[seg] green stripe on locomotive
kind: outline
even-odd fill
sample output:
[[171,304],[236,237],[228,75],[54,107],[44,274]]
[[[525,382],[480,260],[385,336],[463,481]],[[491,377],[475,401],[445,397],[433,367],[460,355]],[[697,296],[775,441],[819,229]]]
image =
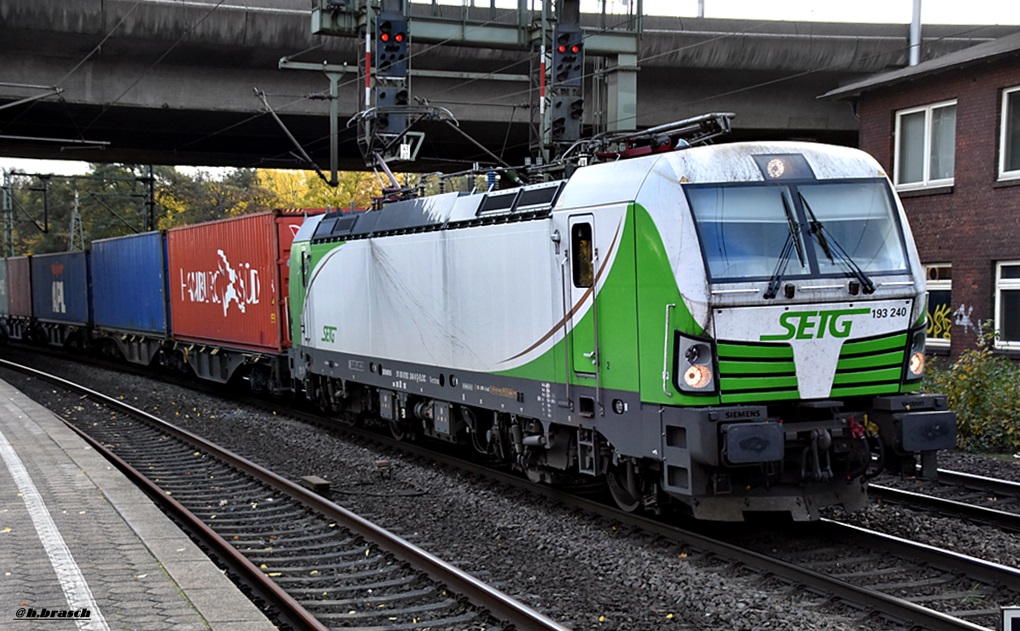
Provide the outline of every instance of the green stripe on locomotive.
[[[695,319],[681,296],[665,247],[654,221],[640,203],[630,205],[616,258],[596,298],[599,325],[600,387],[638,393],[644,403],[685,406],[792,401],[800,399],[792,347],[783,343],[717,342],[719,393],[715,395],[685,395],[675,388],[672,378],[676,367],[672,337],[673,330],[695,337],[705,337],[705,330]],[[841,349],[831,392],[832,397],[868,396],[916,392],[920,387],[919,382],[905,383],[901,380],[907,341],[906,331],[874,339],[845,342]],[[572,370],[564,371],[565,345],[577,343],[573,332],[536,360],[524,366],[497,374],[563,384],[565,371],[571,385],[595,386],[595,378],[576,375]],[[577,326],[577,331],[591,331],[593,314],[589,311]],[[670,335],[666,340],[666,305],[675,305],[670,316]],[[663,383],[663,350],[671,379]]]
[[[640,393],[643,402],[682,405],[706,405],[720,402],[717,397],[682,395],[670,382],[667,386],[670,396],[664,392],[662,374],[667,305],[675,305],[670,318],[671,329],[697,336],[704,336],[704,330],[696,321],[682,299],[659,231],[649,214],[640,204],[630,204],[614,261],[596,297],[596,314],[599,324],[600,388]],[[536,360],[518,368],[502,371],[496,374],[562,384],[566,377],[572,385],[596,386],[595,378],[575,375],[573,370],[564,370],[564,360],[568,346],[576,343],[574,330]],[[590,309],[575,327],[577,331],[591,331],[594,317]],[[668,360],[672,363],[672,334],[670,334]]]

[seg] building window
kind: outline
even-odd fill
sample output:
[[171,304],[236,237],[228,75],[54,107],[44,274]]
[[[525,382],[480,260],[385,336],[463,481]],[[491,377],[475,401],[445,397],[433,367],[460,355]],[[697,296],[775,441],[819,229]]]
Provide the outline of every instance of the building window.
[[1003,90],[1002,114],[1000,138],[999,179],[1009,179],[1020,178],[1020,87]]
[[947,264],[934,264],[925,266],[927,275],[927,338],[926,345],[935,348],[944,348],[949,346],[951,337],[952,312],[951,301],[951,266]]
[[1020,262],[999,262],[996,267],[995,328],[999,335],[996,346],[1002,348],[1020,348]]
[[954,173],[955,149],[956,101],[951,101],[898,112],[896,116],[896,144],[895,179],[897,187],[912,188],[952,185]]

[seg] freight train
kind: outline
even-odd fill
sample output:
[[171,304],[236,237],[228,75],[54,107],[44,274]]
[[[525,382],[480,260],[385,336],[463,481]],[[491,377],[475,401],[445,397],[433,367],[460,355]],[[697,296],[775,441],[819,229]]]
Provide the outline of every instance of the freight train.
[[701,520],[741,520],[756,512],[784,513],[796,520],[814,520],[827,505],[858,509],[866,503],[868,478],[881,468],[934,470],[935,452],[955,446],[956,419],[943,396],[920,393],[925,341],[925,279],[903,210],[880,164],[859,150],[807,143],[775,142],[702,146],[583,166],[561,181],[403,199],[366,212],[268,213],[92,243],[91,252],[15,258],[0,262],[0,312],[8,336],[106,347],[139,364],[163,363],[221,383],[246,378],[256,390],[297,393],[339,418],[382,421],[401,439],[428,437],[506,461],[534,480],[549,483],[604,480],[615,501],[626,510],[679,508]]

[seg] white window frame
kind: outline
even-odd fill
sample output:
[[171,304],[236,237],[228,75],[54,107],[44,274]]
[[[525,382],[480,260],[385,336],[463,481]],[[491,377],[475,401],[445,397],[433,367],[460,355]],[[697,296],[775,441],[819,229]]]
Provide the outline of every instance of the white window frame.
[[1020,92],[1020,86],[1004,89],[1002,95],[1000,121],[999,156],[998,167],[998,180],[1005,180],[1020,179],[1020,164],[1016,169],[1009,171],[1006,170],[1006,158],[1009,147],[1007,146],[1008,140],[1007,134],[1008,124],[1008,104],[1009,96]]
[[[1002,331],[1001,313],[1002,303],[1001,298],[1003,290],[1020,290],[1020,278],[1016,278],[1002,279],[1002,268],[1008,266],[1013,266],[1020,267],[1020,261],[1002,261],[996,263],[995,288],[995,309],[994,313],[995,331]],[[1020,349],[1020,340],[1011,341],[996,339],[995,343],[995,347],[1001,349]]]
[[[932,112],[937,109],[957,105],[957,99],[950,100],[902,110],[896,111],[894,158],[894,165],[895,185],[898,190],[912,190],[953,185],[955,176],[955,129],[954,132],[954,176],[949,178],[935,179],[930,179],[931,156]],[[903,116],[924,112],[924,131],[923,164],[922,168],[923,176],[921,181],[902,183],[901,178],[901,125]]]
[[[952,268],[951,264],[947,263],[924,264],[926,275],[926,286],[928,291],[950,291],[950,296],[952,289],[952,278],[943,280],[931,280],[931,270],[938,268]],[[950,348],[950,340],[942,338],[938,338],[926,337],[926,347],[935,348]],[[950,311],[950,318],[952,314]]]

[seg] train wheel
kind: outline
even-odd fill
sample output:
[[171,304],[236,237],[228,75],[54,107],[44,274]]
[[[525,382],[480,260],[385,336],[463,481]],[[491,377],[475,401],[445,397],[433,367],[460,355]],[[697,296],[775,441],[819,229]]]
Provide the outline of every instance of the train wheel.
[[399,441],[413,441],[415,437],[415,434],[412,427],[407,424],[392,419],[388,424],[392,437]]
[[641,505],[642,501],[641,486],[637,474],[634,470],[633,464],[628,461],[622,461],[617,464],[611,465],[606,473],[606,484],[615,503],[623,511],[629,513],[635,512]]

